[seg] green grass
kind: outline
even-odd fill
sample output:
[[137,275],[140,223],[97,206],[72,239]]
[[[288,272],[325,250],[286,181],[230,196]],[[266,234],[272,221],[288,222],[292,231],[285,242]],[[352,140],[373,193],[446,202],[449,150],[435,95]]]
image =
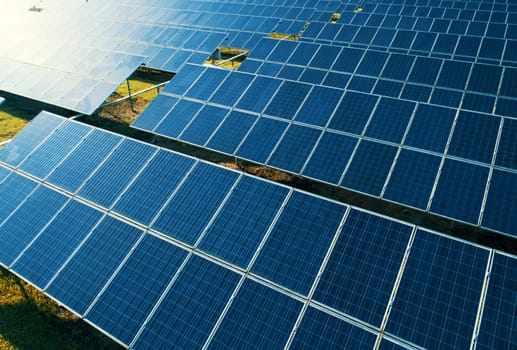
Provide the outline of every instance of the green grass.
[[89,326],[85,322],[59,306],[45,295],[2,268],[0,268],[0,349],[38,349],[42,350],[51,349],[121,349],[121,347]]
[[28,122],[31,119],[35,116],[31,111],[18,107],[12,103],[7,100],[4,104],[0,105],[0,142],[5,141],[10,139],[20,131]]

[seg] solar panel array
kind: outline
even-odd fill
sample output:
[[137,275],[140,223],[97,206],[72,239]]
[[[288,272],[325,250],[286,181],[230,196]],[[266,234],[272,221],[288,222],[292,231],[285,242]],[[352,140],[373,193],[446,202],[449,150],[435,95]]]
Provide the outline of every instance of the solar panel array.
[[[297,1],[289,8],[286,2],[279,2],[279,11],[260,4],[181,3],[171,13],[190,13],[191,9],[206,9],[225,19],[228,8],[249,11],[254,23],[265,13],[283,14],[281,33],[300,34],[299,40],[281,40],[263,36],[241,46],[251,51],[237,72],[190,63],[184,66],[158,97],[131,126],[137,128],[345,188],[513,236],[517,235],[515,218],[517,209],[517,200],[505,190],[517,188],[516,106],[517,50],[517,8],[512,4],[481,2],[406,1],[395,4],[391,2],[365,2],[360,4],[362,11],[355,11],[357,4],[329,1],[311,2]],[[193,15],[194,20],[186,23],[203,27],[203,17]],[[328,22],[334,12],[341,15],[337,23]],[[303,31],[293,29],[300,24],[307,28]],[[233,21],[220,21],[219,27]],[[162,1],[148,6],[163,6]]]
[[16,35],[5,35],[0,46],[0,89],[15,94],[86,114],[92,114],[122,82],[139,67],[145,57],[121,52],[111,49],[101,49],[89,45],[80,38],[69,33],[69,28],[64,25],[64,17],[62,13],[50,10],[37,13],[28,11],[24,2],[7,2],[0,14],[0,30],[4,33],[12,32],[16,27]]
[[517,258],[451,238],[411,225],[205,162],[44,112],[0,151],[0,263],[124,345],[136,348],[265,348],[269,347],[348,348],[453,348],[515,346],[513,302]]

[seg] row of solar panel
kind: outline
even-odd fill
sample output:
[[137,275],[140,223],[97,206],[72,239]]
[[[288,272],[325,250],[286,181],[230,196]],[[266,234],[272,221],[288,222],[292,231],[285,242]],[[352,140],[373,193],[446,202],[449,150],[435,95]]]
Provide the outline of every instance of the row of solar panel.
[[370,49],[366,50],[358,48],[343,48],[331,45],[323,45],[266,38],[262,38],[257,46],[250,54],[250,59],[244,61],[240,68],[241,71],[294,80],[301,80],[315,84],[336,85],[340,88],[345,88],[351,76],[364,79],[368,79],[375,83],[378,78],[386,80],[400,86],[399,91],[403,88],[403,83],[417,84],[423,88],[435,87],[493,95],[492,100],[497,95],[516,97],[513,82],[517,77],[517,69],[498,65],[465,62],[436,58],[432,58],[409,54],[389,53]]
[[[492,266],[489,251],[398,222],[354,209],[348,213],[346,206],[208,164],[96,129],[46,114],[37,118],[0,153],[2,160],[20,165],[16,173],[0,166],[0,233],[0,262],[124,344],[142,348],[201,346],[206,343],[213,347],[274,347],[283,344],[343,346],[343,336],[361,347],[372,347],[383,322],[387,318],[383,345],[392,345],[387,338],[410,346],[467,348],[472,341],[481,300],[485,306],[478,338],[478,347],[506,346],[514,343],[511,308],[499,307],[500,303],[511,303],[516,290],[510,288],[517,260],[497,253]],[[77,198],[19,175],[19,170],[58,186],[62,183],[83,183]],[[113,206],[107,197],[118,197],[112,211],[124,216],[111,216],[82,202],[82,197],[106,208]],[[178,241],[178,246],[142,231],[150,226]],[[106,182],[114,188],[107,194],[102,183],[94,193],[92,183]],[[490,278],[485,299],[481,299],[488,271]],[[395,299],[393,289],[401,273],[401,263],[404,267]],[[219,258],[235,267],[231,269],[217,263]],[[126,214],[138,224],[132,227],[125,218]],[[50,164],[36,162],[48,155]],[[54,157],[58,145],[67,148]],[[436,278],[451,281],[446,284],[434,282]],[[195,248],[193,255],[184,245]],[[120,197],[111,191],[125,192]]]
[[[506,13],[517,12],[517,6],[511,3],[480,1],[449,1],[443,2],[438,0],[409,1],[405,2],[399,1],[395,3],[391,1],[367,1],[360,4],[361,11],[355,11],[358,6],[358,2],[324,1],[243,1],[221,2],[199,1],[182,1],[173,3],[159,2],[140,2],[136,5],[147,7],[159,7],[194,11],[201,10],[217,13],[238,13],[259,16],[274,17],[290,19],[306,19],[302,14],[309,10],[324,11],[331,14],[335,12],[340,13],[346,17],[366,15],[370,13],[409,16],[454,19],[468,16],[467,19],[473,19],[487,21],[501,22]],[[475,12],[475,17],[470,17],[471,12]],[[126,6],[134,3],[125,2]]]
[[300,41],[309,42],[331,42],[337,46],[346,46],[362,48],[371,47],[376,50],[400,53],[408,53],[416,55],[450,59],[453,58],[464,61],[474,61],[489,63],[498,63],[502,60],[503,65],[515,66],[517,59],[514,50],[517,46],[517,40],[503,39],[504,34],[493,38],[489,37],[478,37],[470,35],[447,34],[424,31],[376,28],[361,26],[348,26],[342,31],[343,35],[337,40],[331,40],[312,39],[304,33]]
[[[138,128],[294,173],[365,193],[474,224],[479,224],[512,235],[516,235],[514,221],[509,217],[499,217],[502,210],[514,211],[517,203],[504,189],[517,187],[515,147],[515,135],[517,124],[513,119],[505,119],[501,128],[502,119],[471,112],[460,112],[457,117],[455,110],[429,105],[420,105],[415,109],[415,104],[393,99],[376,97],[347,92],[341,102],[344,117],[334,116],[330,123],[325,119],[321,125],[342,130],[339,125],[346,127],[347,135],[304,125],[260,116],[169,96],[162,94],[131,126]],[[297,115],[313,122],[332,113],[339,100],[339,96],[332,101],[328,91],[321,89],[311,94],[302,107]],[[492,175],[487,200],[485,192],[493,157],[498,168],[504,166],[514,170],[496,169]],[[285,109],[292,100],[283,98],[275,100]],[[256,94],[250,93],[250,101],[257,102]],[[480,213],[483,207],[485,211],[481,222]],[[468,158],[476,163],[461,161]],[[494,149],[500,133],[498,147]],[[448,157],[442,157],[445,151]]]
[[[144,112],[133,125],[139,128],[160,133],[170,137],[182,137],[184,129],[204,106],[213,116],[208,117],[214,128],[198,134],[194,135],[203,139],[185,141],[203,145],[217,128],[229,111],[221,106],[238,109],[233,115],[244,115],[241,119],[255,120],[255,116],[239,112],[270,116],[287,121],[292,121],[357,136],[362,136],[388,142],[396,145],[400,144],[442,154],[449,142],[448,154],[470,160],[491,164],[501,122],[505,120],[495,165],[517,170],[517,162],[511,135],[515,132],[515,120],[462,110],[458,112],[454,109],[367,94],[299,83],[192,65],[188,65],[165,88],[157,101]],[[197,102],[186,99],[178,99],[182,96],[201,101]],[[245,136],[248,131],[242,131],[243,135],[235,134],[236,138]],[[231,149],[225,151],[232,154],[239,142]],[[214,105],[205,107],[205,101]],[[264,162],[268,158],[255,160]],[[464,103],[468,102],[467,94]]]
[[[27,64],[0,58],[0,64],[3,68],[0,72],[0,88],[5,91],[83,113],[90,114],[104,102],[119,85],[101,80],[96,80],[64,71],[59,71],[41,66]],[[128,76],[139,66],[143,58],[132,56],[130,60],[126,61],[123,65],[112,71],[112,81],[117,75],[122,81]]]

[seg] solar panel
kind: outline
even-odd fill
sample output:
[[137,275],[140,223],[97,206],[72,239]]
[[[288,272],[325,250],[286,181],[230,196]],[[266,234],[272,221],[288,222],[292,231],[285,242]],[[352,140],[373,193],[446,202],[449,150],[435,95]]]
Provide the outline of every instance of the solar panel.
[[101,219],[102,213],[77,201],[70,201],[35,238],[24,250],[22,254],[16,258],[16,260],[12,266],[24,279],[43,289],[60,267],[70,255],[80,244],[87,236],[90,231],[96,224]]
[[516,345],[516,331],[513,325],[515,321],[514,303],[516,292],[514,285],[516,278],[517,257],[511,256],[496,253],[491,268],[486,298],[478,336],[476,340],[476,349],[491,349],[503,347],[512,347]]
[[251,270],[253,272],[303,295],[307,295],[313,283],[333,239],[339,227],[346,209],[344,206],[317,198],[310,198],[300,193],[293,193],[271,231],[265,244],[262,248]]
[[70,259],[62,266],[44,291],[68,307],[79,315],[84,314],[119,266],[129,254],[131,250],[143,235],[142,231],[110,216],[104,216],[76,252],[72,254]]
[[245,177],[238,183],[221,209],[216,218],[208,227],[198,247],[202,250],[243,268],[247,267],[264,237],[273,223],[277,214],[287,197],[289,190],[283,187],[277,186],[270,183],[251,178]]
[[125,344],[129,344],[164,291],[169,283],[176,273],[187,254],[184,250],[168,243],[154,236],[145,235],[136,247],[134,251],[124,264],[106,289],[102,290],[86,313],[86,319],[92,322]]
[[446,158],[445,160],[431,204],[430,211],[439,214],[443,214],[457,219],[463,221],[477,224],[485,190],[485,186],[488,177],[489,169],[482,166]]
[[[4,266],[9,267],[38,234],[51,220],[67,200],[67,197],[46,187],[40,186],[11,213],[9,220],[4,220],[0,229],[0,243],[3,248],[0,253],[0,263]],[[4,202],[4,196],[1,201]]]
[[152,228],[169,236],[178,239],[191,245],[194,245],[201,234],[203,229],[210,221],[213,215],[224,202],[229,192],[236,184],[240,176],[236,173],[230,173],[223,177],[225,171],[221,168],[213,167],[203,163],[199,163],[192,171],[187,179],[162,209],[159,215],[152,225]]
[[368,214],[357,210],[352,210],[349,214],[315,291],[313,298],[315,300],[375,326],[380,326],[394,286],[409,240],[412,230],[411,226]]
[[405,266],[404,271],[391,311],[386,328],[387,332],[394,335],[426,348],[435,348],[443,346],[465,348],[470,346],[487,266],[489,251],[481,248],[436,235],[422,230],[418,230],[411,247],[411,251]]
[[150,160],[156,154],[156,149],[146,144],[130,140],[124,140],[94,172],[85,182],[77,193],[83,197],[107,208],[111,207],[117,198],[134,177]]
[[239,281],[240,277],[237,273],[215,264],[194,255],[181,271],[174,282],[173,287],[167,294],[137,340],[134,346],[141,349],[202,347],[208,338],[220,315],[223,311]]
[[349,348],[360,349],[373,348],[375,341],[376,335],[313,307],[309,307],[304,314],[301,324],[297,329],[291,347],[295,348],[320,349],[336,349]]
[[287,342],[293,326],[302,307],[302,303],[286,295],[252,280],[246,279],[232,302],[215,334],[209,343],[207,348],[219,348],[223,347],[240,348],[244,347],[255,349],[274,347]]

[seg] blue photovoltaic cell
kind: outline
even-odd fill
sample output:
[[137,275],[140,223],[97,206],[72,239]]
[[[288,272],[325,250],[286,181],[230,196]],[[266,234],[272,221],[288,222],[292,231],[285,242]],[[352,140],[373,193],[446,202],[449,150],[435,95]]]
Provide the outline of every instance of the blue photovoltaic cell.
[[471,68],[471,64],[466,62],[455,61],[445,60],[442,67],[437,83],[438,86],[446,87],[450,88],[464,90]]
[[419,83],[424,84],[433,85],[436,79],[440,69],[442,61],[438,59],[423,57],[417,57],[415,61],[412,69],[408,79],[409,82]]
[[375,326],[380,326],[390,298],[409,240],[413,227],[357,210],[352,210],[346,220],[341,233],[315,291],[313,300],[320,302]]
[[91,127],[78,123],[68,122],[61,126],[55,131],[33,152],[22,162],[19,168],[28,173],[42,179],[46,177],[51,170],[65,158],[68,153],[72,150],[91,129]]
[[161,239],[147,234],[109,285],[85,317],[125,344],[129,344],[176,272],[186,256],[186,252],[175,246]]
[[412,66],[413,62],[415,58],[413,56],[397,54],[392,54],[389,58],[387,63],[382,72],[381,76],[385,78],[400,80],[405,81],[407,77]]
[[348,90],[354,90],[356,91],[370,93],[375,85],[376,83],[376,79],[374,78],[365,77],[361,76],[353,76],[349,83],[347,87]]
[[359,145],[347,170],[341,185],[342,186],[373,195],[378,196],[381,192],[386,179],[397,151],[397,148],[392,146],[369,141],[363,140]]
[[347,48],[345,47],[335,61],[332,69],[338,71],[352,73],[356,70],[356,68],[360,61],[364,53],[364,50],[357,49],[351,48]]
[[401,96],[401,98],[412,100],[419,102],[426,102],[428,101],[432,91],[431,87],[419,85],[411,84],[407,83],[404,87]]
[[77,201],[70,201],[58,214],[42,232],[38,237],[18,259],[12,267],[16,272],[35,285],[43,289],[70,255],[87,235],[102,216],[102,212],[96,210]]
[[6,168],[0,164],[0,183],[12,172],[7,168]]
[[405,145],[411,146],[440,153],[442,153],[445,149],[456,113],[454,109],[430,105],[420,104],[415,112],[411,125],[404,142]]
[[310,153],[314,147],[321,133],[320,130],[294,124],[291,124],[268,161],[268,165],[286,170],[291,172],[298,173],[301,171]]
[[325,126],[330,118],[343,93],[341,90],[318,86],[315,86],[296,115],[295,119],[296,121],[310,124],[318,126]]
[[179,100],[178,98],[162,94],[159,94],[153,101],[153,103],[149,104],[143,112],[137,118],[131,125],[132,127],[141,129],[146,130],[154,130],[159,123],[163,118],[172,108]]
[[477,224],[489,171],[489,169],[481,166],[462,162],[450,159],[446,159],[441,172],[430,210],[432,212],[474,224]]
[[514,287],[517,280],[517,258],[514,256],[508,256],[496,253],[493,261],[480,327],[477,342],[476,349],[486,350],[493,349],[512,349],[517,347],[517,329],[515,326],[517,319],[517,315],[515,312],[515,301],[517,297],[517,288]]
[[84,313],[133,246],[141,235],[142,231],[106,215],[77,252],[58,274],[46,290],[46,292],[80,315]]
[[300,42],[295,50],[286,63],[298,65],[303,66],[307,66],[310,61],[317,50],[318,50],[319,46],[315,44],[309,43]]
[[187,142],[199,145],[204,145],[222,121],[229,111],[230,110],[210,105],[205,105],[195,117],[193,120],[179,136],[180,139]]
[[319,198],[310,196],[296,191],[290,198],[277,221],[251,270],[253,272],[303,295],[307,295],[314,281],[346,210],[346,206],[341,205]]
[[512,235],[517,237],[517,196],[515,195],[517,190],[517,174],[496,169],[494,169],[490,182],[489,190],[483,214],[482,226]]
[[246,159],[256,161],[264,164],[267,160],[288,126],[288,123],[267,118],[260,118],[253,127],[236,152],[236,156]]
[[127,217],[147,226],[158,212],[189,170],[194,165],[194,160],[168,151],[160,150],[157,154],[116,203],[113,210],[122,214]]
[[496,98],[495,96],[491,96],[471,93],[465,93],[462,103],[462,109],[488,113],[491,114],[493,111]]
[[376,32],[377,32],[377,28],[365,27],[360,27],[357,33],[353,39],[353,43],[358,44],[369,45],[375,36]]
[[239,145],[252,127],[256,120],[256,116],[247,113],[232,111],[225,119],[211,138],[207,145],[207,147],[229,154],[233,154]]
[[501,83],[500,92],[501,95],[513,97],[517,96],[517,87],[515,83],[516,80],[517,82],[517,68],[513,68],[507,67],[505,69],[503,78]]
[[436,178],[441,160],[441,157],[436,156],[425,153],[402,149],[398,157],[383,197],[390,200],[420,209],[425,210]]
[[285,81],[269,104],[264,113],[270,115],[288,119],[292,119],[309,92],[311,88],[311,85],[295,82]]
[[52,173],[48,176],[47,181],[71,192],[75,192],[79,187],[94,170],[108,155],[113,149],[123,138],[117,135],[96,129],[85,138],[60,165],[55,168]]
[[[8,216],[12,214],[16,207],[22,203],[29,194],[33,191],[37,184],[37,183],[16,173],[12,173],[0,183],[0,225]],[[6,168],[0,167],[0,171]],[[6,169],[6,171],[10,171]]]
[[187,64],[175,75],[173,80],[168,84],[164,88],[163,92],[179,95],[183,95],[191,86],[201,75],[207,68],[191,64]]
[[517,100],[500,97],[497,101],[496,108],[496,114],[517,118]]
[[500,118],[489,115],[471,112],[460,111],[448,150],[448,154],[469,159],[491,164],[500,123]]
[[347,92],[344,96],[329,124],[328,127],[336,130],[354,133],[357,134],[361,134],[379,97],[361,93],[351,92]]
[[496,160],[495,165],[501,166],[517,170],[517,120],[505,118],[498,147]]
[[404,84],[400,82],[397,82],[380,79],[376,84],[373,92],[374,94],[378,94],[382,96],[397,97],[399,96]]
[[[278,43],[272,51],[267,58],[268,61],[286,62],[289,57],[297,46],[297,42],[289,40],[278,40]],[[274,39],[269,39],[272,40]]]
[[325,132],[316,147],[312,155],[303,171],[303,175],[335,184],[338,184],[357,142],[356,138],[330,132]]
[[328,72],[323,83],[321,84],[328,86],[343,89],[347,86],[350,76],[349,74],[340,73],[336,72]]
[[262,112],[269,102],[271,98],[275,93],[282,82],[282,80],[259,76],[257,76],[243,95],[237,104],[237,108],[239,108],[259,113]]
[[13,261],[33,239],[39,232],[51,219],[65,202],[67,198],[63,195],[41,185],[36,191],[32,193],[20,207],[19,206],[12,216],[0,226],[0,245],[3,249],[0,249],[0,263],[6,266],[10,266]]
[[300,302],[290,297],[251,280],[246,279],[240,289],[208,347],[218,349],[224,348],[239,349],[271,349],[282,347],[288,339],[302,306]]
[[0,161],[4,162],[13,166],[17,166],[27,155],[54,130],[63,122],[64,118],[62,118],[47,112],[42,112],[29,123],[29,124],[18,133],[16,138],[5,145],[3,147],[0,151]]
[[324,69],[329,69],[336,58],[336,56],[340,53],[341,47],[338,46],[322,45],[318,51],[314,56],[312,60],[309,65],[312,67]]
[[291,347],[295,349],[301,348],[317,350],[320,349],[369,349],[373,348],[377,336],[373,333],[368,332],[351,324],[312,307],[309,307],[306,311],[299,327],[298,327]]
[[265,76],[276,76],[281,71],[282,67],[282,65],[277,63],[264,62],[260,67],[257,72],[257,74]]
[[[279,71],[277,75],[276,76],[280,78],[291,80],[297,80],[301,77],[300,76],[304,70],[304,68],[296,66],[286,65],[284,65]],[[261,74],[265,74],[265,73],[262,68],[261,70],[257,73]],[[264,66],[261,67],[263,68]]]
[[236,286],[240,276],[231,271],[194,255],[180,273],[177,279],[156,311],[135,344],[136,349],[175,349],[202,348]]
[[95,203],[104,207],[109,208],[128,184],[149,159],[156,152],[156,148],[146,144],[127,139],[125,139],[95,173],[87,181],[83,187],[79,190],[78,194],[83,197]]
[[203,106],[202,103],[195,102],[187,100],[180,100],[173,108],[163,119],[154,131],[159,134],[170,137],[176,138],[192,120],[199,111]]
[[185,95],[189,97],[204,101],[208,99],[229,73],[227,70],[211,68],[209,68],[202,74],[196,82],[192,84],[192,85]]
[[493,94],[497,94],[500,79],[502,72],[502,67],[490,65],[474,64],[469,81],[468,86],[467,85],[468,90]]
[[367,75],[375,77],[379,76],[383,67],[388,57],[388,53],[377,51],[366,51],[361,62],[357,68],[356,73],[361,74]]
[[365,133],[366,136],[393,142],[397,144],[401,142],[410,119],[415,108],[416,103],[396,99],[386,98],[381,98],[371,118]]
[[[480,46],[481,38],[472,36],[461,36],[457,45],[455,53],[455,57],[458,56],[469,56],[474,57],[476,56]],[[469,22],[464,22],[467,23]]]
[[238,177],[238,173],[229,171],[225,169],[203,163],[199,163],[189,175],[186,180],[161,212],[157,220],[151,227],[169,236],[180,240],[188,244],[193,245],[196,241],[220,205]]
[[232,72],[227,78],[221,85],[211,98],[210,102],[216,103],[228,106],[233,106],[237,101],[250,84],[254,76],[250,74],[241,73],[237,72]]
[[386,331],[423,347],[431,349],[446,348],[466,349],[470,346],[488,259],[488,250],[483,249],[425,231],[419,230],[416,234],[387,324]]
[[433,91],[432,96],[430,101],[432,104],[436,104],[444,106],[453,107],[454,109],[458,108],[463,97],[463,93],[459,91],[455,91],[443,88],[443,89],[436,87]]
[[218,214],[215,220],[208,229],[199,246],[200,249],[241,267],[246,268],[276,215],[288,192],[287,188],[281,187],[268,182],[249,177],[243,177],[232,192],[229,198]]

